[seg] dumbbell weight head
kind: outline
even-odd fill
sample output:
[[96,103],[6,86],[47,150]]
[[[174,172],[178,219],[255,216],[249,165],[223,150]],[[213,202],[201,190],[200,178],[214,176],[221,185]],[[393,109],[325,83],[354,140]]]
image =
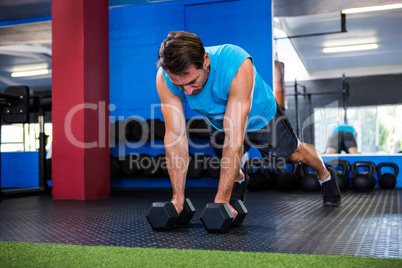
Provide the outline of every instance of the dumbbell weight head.
[[153,230],[158,231],[165,231],[170,229],[173,227],[179,216],[172,202],[154,202],[148,213],[146,217]]
[[121,172],[123,176],[128,177],[138,177],[142,175],[142,173],[139,161],[139,156],[135,154],[128,154],[122,162],[121,160]]
[[189,198],[186,198],[183,206],[183,210],[179,216],[172,202],[157,202],[153,203],[146,217],[153,230],[158,231],[165,231],[169,230],[176,224],[183,225],[187,225],[191,220],[195,212],[195,209]]
[[185,225],[189,224],[191,220],[195,213],[195,208],[192,203],[190,199],[186,198],[184,203],[183,206],[183,210],[180,214],[176,222],[177,225]]
[[[397,182],[397,177],[399,173],[399,169],[397,165],[395,163],[387,162],[382,162],[384,163],[380,163],[377,167],[377,171],[379,178],[379,183],[381,188],[386,189],[392,189],[396,186]],[[381,169],[384,167],[390,167],[394,169],[394,173],[381,173]]]
[[227,204],[225,203],[208,203],[203,210],[200,218],[203,225],[206,230],[210,233],[222,233],[227,231],[232,223],[234,217]]
[[231,205],[238,213],[237,215],[232,222],[232,225],[235,226],[241,226],[243,222],[247,215],[248,211],[241,199],[237,199],[229,201]]
[[211,157],[210,157],[203,161],[207,161],[207,168],[209,176],[213,178],[219,178],[220,176],[220,162],[219,158]]
[[196,179],[200,178],[204,175],[205,167],[205,162],[204,164],[205,157],[203,156],[198,156],[190,155],[189,160],[189,164],[187,172],[187,177]]

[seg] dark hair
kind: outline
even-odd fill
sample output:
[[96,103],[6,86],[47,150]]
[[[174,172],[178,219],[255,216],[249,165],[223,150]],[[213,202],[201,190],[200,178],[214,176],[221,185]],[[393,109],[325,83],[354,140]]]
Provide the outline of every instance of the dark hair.
[[182,31],[173,31],[168,34],[167,38],[161,44],[159,49],[157,66],[158,68],[162,67],[166,71],[168,71],[174,74],[186,74],[186,70],[191,66],[189,65],[194,65],[198,70],[203,68],[205,50],[201,39],[197,35],[190,33]]

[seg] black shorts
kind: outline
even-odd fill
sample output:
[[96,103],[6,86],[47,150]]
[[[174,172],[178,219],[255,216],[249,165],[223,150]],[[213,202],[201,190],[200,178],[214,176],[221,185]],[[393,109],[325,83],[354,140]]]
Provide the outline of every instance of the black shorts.
[[[251,132],[246,132],[244,143],[244,149],[243,153],[245,153],[252,147],[258,148],[263,158],[283,158],[287,161],[298,146],[298,139],[287,117],[279,106],[277,104],[277,112],[274,118],[263,128],[259,130]],[[210,134],[210,144],[212,149],[218,158],[222,158],[223,146],[225,137],[225,133],[217,130],[212,127],[213,130]]]
[[334,148],[339,154],[343,149],[346,153],[352,147],[357,147],[356,141],[355,138],[351,132],[339,131],[332,133],[332,134],[328,140],[326,148]]

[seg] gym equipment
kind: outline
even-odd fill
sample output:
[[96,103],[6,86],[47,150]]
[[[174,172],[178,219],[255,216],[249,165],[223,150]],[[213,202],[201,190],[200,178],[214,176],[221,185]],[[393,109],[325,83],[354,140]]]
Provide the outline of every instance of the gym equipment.
[[110,155],[110,177],[114,178],[116,177],[120,177],[121,173],[120,162],[117,157]]
[[261,159],[254,158],[249,160],[245,162],[244,169],[244,170],[247,174],[249,177],[249,181],[247,185],[247,189],[250,191],[261,191],[265,190],[266,186],[266,178],[261,166],[262,166],[262,162]]
[[[376,166],[373,162],[369,161],[359,161],[357,162],[356,162],[351,165],[351,169],[353,174],[352,184],[352,188],[357,192],[365,192],[373,190],[375,186],[376,182],[374,176],[376,168]],[[369,169],[368,170],[367,172],[359,172],[359,168],[363,168],[361,167]]]
[[149,134],[148,136],[151,140],[162,139],[164,138],[165,132],[165,123],[159,119],[149,119],[145,121],[147,125],[149,130]]
[[120,163],[121,169],[121,174],[126,177],[139,177],[142,175],[142,171],[140,165],[140,159],[139,155],[135,154],[130,154],[125,157],[125,159]]
[[148,134],[146,130],[147,130],[145,122],[135,118],[128,118],[125,122],[125,128],[123,132],[127,141],[146,141],[148,138]]
[[206,161],[208,173],[210,177],[215,178],[219,178],[220,176],[220,160],[217,158],[209,156],[204,157],[204,161]]
[[348,161],[341,159],[336,159],[327,163],[327,164],[332,166],[333,167],[339,166],[342,167],[342,171],[336,170],[337,174],[337,180],[340,191],[344,191],[348,189],[349,187],[349,180],[348,175],[350,171],[350,164]]
[[169,177],[168,169],[167,168],[166,155],[162,154],[158,155],[157,156],[157,160],[159,164],[159,168],[161,171],[161,177]]
[[[392,189],[396,186],[397,182],[397,177],[399,173],[399,169],[397,165],[395,163],[387,162],[382,162],[384,163],[380,163],[377,167],[377,173],[379,177],[379,184],[381,188],[386,189]],[[384,167],[390,167],[394,169],[394,173],[381,173],[381,169]]]
[[232,206],[238,213],[236,217],[232,222],[232,225],[235,226],[241,226],[244,220],[247,215],[248,211],[243,202],[239,199],[234,199],[236,200],[230,200],[230,203]]
[[139,158],[140,167],[143,173],[146,177],[162,177],[163,175],[163,171],[160,167],[160,163],[161,161],[158,157],[149,155],[147,154],[140,154],[140,160]]
[[192,138],[196,138],[207,139],[209,138],[209,134],[210,130],[208,124],[206,123],[204,119],[189,119],[187,122],[187,131],[189,135],[188,136]]
[[306,165],[302,164],[302,170],[303,174],[300,179],[300,185],[302,189],[303,190],[308,192],[319,191],[321,190],[321,186],[318,180],[317,175],[315,171],[311,172],[309,172],[308,168]]
[[[299,176],[296,174],[297,164],[290,162],[286,162],[286,164],[282,166],[282,167],[277,164],[274,168],[274,171],[276,175],[277,179],[277,189],[280,191],[293,191],[299,188],[300,180],[299,181]],[[286,165],[291,165],[292,167],[290,171],[287,171],[285,168]]]
[[166,231],[170,229],[175,225],[185,225],[189,224],[195,212],[195,209],[190,199],[186,198],[183,206],[183,210],[179,216],[172,202],[157,202],[153,203],[146,217],[153,230],[158,231]]
[[189,164],[187,172],[187,176],[188,178],[197,179],[203,177],[204,174],[206,169],[206,164],[205,160],[208,159],[203,155],[194,156],[192,153],[189,157]]
[[237,217],[233,220],[234,217],[227,204],[225,203],[208,203],[205,207],[201,215],[200,219],[205,229],[210,233],[223,233],[228,231],[231,225],[236,226],[240,226],[244,220],[248,212],[246,208],[241,200],[234,200],[230,202],[233,207],[238,213]]

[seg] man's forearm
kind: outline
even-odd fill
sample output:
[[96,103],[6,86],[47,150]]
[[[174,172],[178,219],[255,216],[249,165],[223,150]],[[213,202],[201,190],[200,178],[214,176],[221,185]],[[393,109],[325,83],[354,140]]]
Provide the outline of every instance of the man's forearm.
[[189,157],[188,154],[188,142],[186,138],[182,138],[178,142],[176,137],[165,137],[165,144],[166,158],[169,176],[171,181],[173,193],[173,197],[172,199],[178,202],[184,202],[184,193],[187,170]]
[[243,150],[243,145],[230,145],[224,147],[223,150],[221,162],[221,168],[220,177],[217,194],[215,198],[215,202],[220,203],[228,203],[230,200],[232,190],[234,182],[238,173],[240,167]]

